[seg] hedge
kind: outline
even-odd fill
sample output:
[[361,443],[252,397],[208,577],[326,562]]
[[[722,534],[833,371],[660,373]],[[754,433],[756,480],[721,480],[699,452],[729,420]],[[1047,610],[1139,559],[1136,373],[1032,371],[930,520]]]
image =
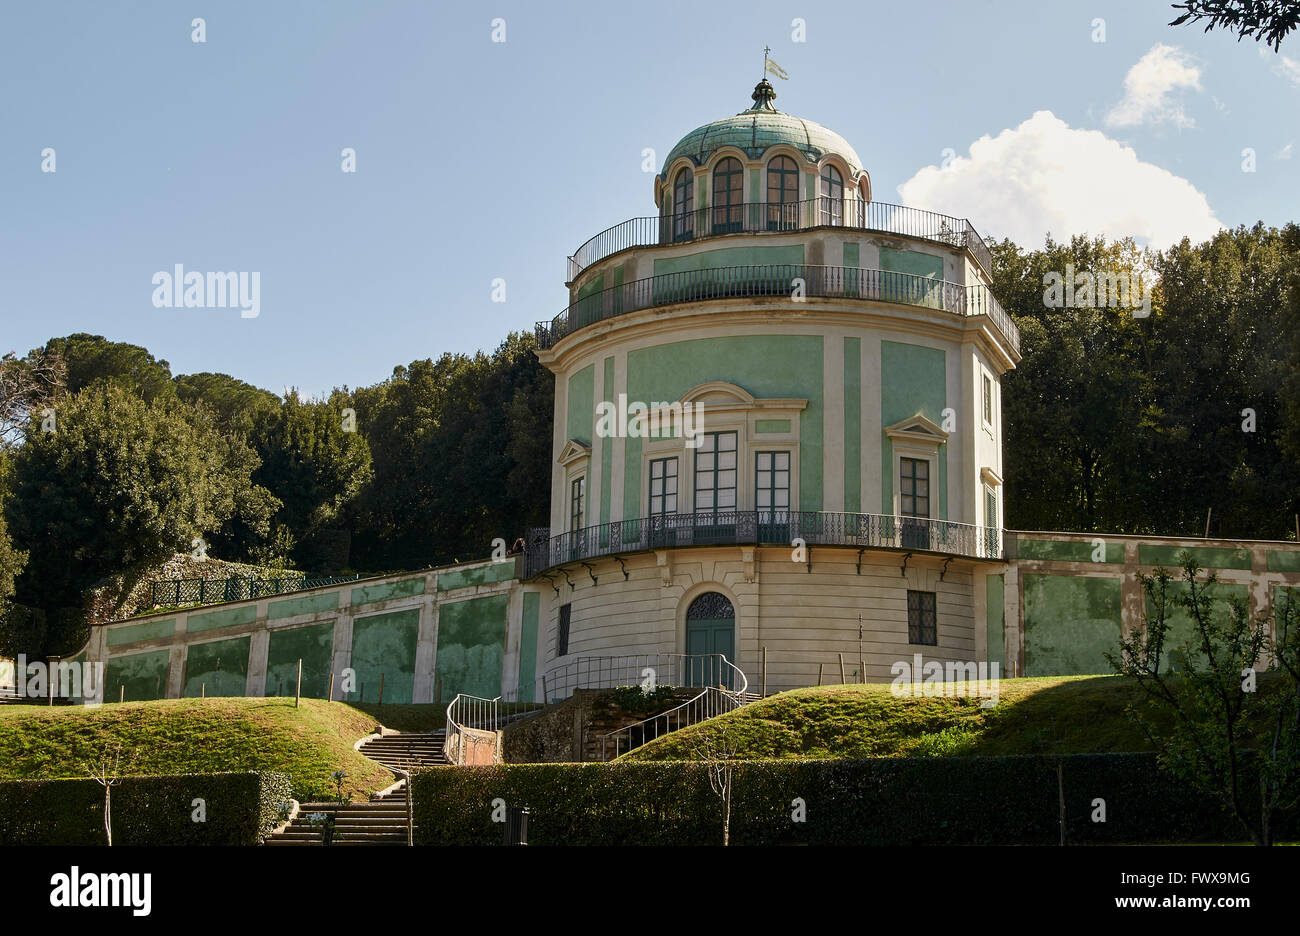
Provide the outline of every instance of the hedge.
[[[1062,766],[1068,842],[1075,844],[1240,841],[1248,836],[1215,804],[1158,769],[1154,753],[1086,755],[742,761],[735,766],[730,834],[732,844],[946,845],[953,844],[1054,844],[1060,840],[1057,764]],[[493,800],[529,808],[529,844],[721,844],[721,801],[710,787],[706,766],[700,763],[679,761],[596,764],[526,764],[468,768],[436,767],[417,772],[412,782],[416,844],[501,844],[505,829],[493,819]],[[1296,832],[1295,816],[1273,817],[1278,839]],[[1106,822],[1092,822],[1095,798],[1105,801]],[[793,821],[796,797],[805,801],[806,821]]]
[[[229,773],[123,777],[111,790],[113,845],[257,845],[276,825],[281,807],[291,798],[291,785],[288,776],[272,772]],[[95,779],[24,780],[0,782],[0,845],[106,845],[103,819],[104,789]],[[205,821],[195,821],[196,798],[204,801]]]

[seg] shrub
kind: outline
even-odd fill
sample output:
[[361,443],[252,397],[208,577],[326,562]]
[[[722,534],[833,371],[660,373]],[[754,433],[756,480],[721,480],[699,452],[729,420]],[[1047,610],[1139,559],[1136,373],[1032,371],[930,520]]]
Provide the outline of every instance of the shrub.
[[[275,826],[280,808],[292,796],[288,776],[272,772],[123,777],[111,790],[111,805],[114,845],[256,845]],[[0,781],[0,845],[105,845],[103,822],[104,788],[93,779]],[[196,821],[197,799],[203,800],[203,821]]]
[[[1241,836],[1218,807],[1157,770],[1154,753],[1055,756],[963,757],[738,761],[732,802],[731,841],[737,844],[939,845],[944,844],[1051,844],[1059,841],[1057,765],[1063,766],[1068,842],[1079,844],[1237,840]],[[597,764],[528,764],[467,768],[438,767],[417,772],[412,783],[417,844],[500,844],[504,826],[492,821],[493,799],[530,808],[529,839],[531,844],[712,844],[722,842],[721,802],[709,787],[705,763],[676,761]],[[1105,800],[1106,822],[1092,822],[1096,799]],[[807,821],[792,821],[796,798],[804,801]],[[1294,835],[1294,815],[1286,823]]]

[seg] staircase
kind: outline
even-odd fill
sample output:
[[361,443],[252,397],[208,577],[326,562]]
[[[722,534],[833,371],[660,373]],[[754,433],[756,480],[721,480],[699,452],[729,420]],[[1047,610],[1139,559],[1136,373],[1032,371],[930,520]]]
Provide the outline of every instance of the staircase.
[[[407,845],[407,783],[401,779],[384,793],[372,795],[369,802],[339,804],[335,802],[302,803],[293,822],[282,831],[269,837],[265,844],[272,846],[321,845],[322,829],[311,825],[309,818],[313,813],[324,813],[336,817],[332,846]],[[359,751],[386,767],[407,770],[419,767],[445,764],[442,753],[443,732],[426,733],[388,734],[368,741],[359,747]]]

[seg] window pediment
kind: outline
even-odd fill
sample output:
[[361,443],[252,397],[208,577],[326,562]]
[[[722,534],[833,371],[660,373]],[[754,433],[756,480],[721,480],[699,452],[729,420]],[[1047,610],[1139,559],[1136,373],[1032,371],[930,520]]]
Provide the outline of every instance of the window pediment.
[[572,439],[567,441],[558,458],[557,462],[566,468],[578,461],[590,457],[592,447],[585,445],[576,439]]
[[931,420],[921,414],[917,414],[885,428],[885,433],[891,440],[936,447],[948,441],[949,434]]

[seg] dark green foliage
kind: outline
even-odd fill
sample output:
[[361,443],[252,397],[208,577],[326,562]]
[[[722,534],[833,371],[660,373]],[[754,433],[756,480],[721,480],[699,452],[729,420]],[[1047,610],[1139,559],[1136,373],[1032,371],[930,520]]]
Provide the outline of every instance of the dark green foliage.
[[[290,784],[286,775],[271,772],[123,777],[110,791],[114,845],[256,845],[275,827],[281,806],[291,798]],[[0,845],[104,845],[104,787],[90,778],[0,782]],[[195,798],[205,801],[206,821],[194,822]]]
[[258,388],[224,373],[204,373],[178,375],[173,380],[178,396],[185,402],[206,407],[212,414],[216,425],[224,431],[246,434],[251,431],[256,417],[262,413],[278,410],[281,404],[280,398],[272,392]]
[[74,394],[95,384],[112,383],[147,401],[175,398],[176,394],[168,361],[155,359],[145,348],[121,342],[111,341],[101,336],[79,333],[51,340],[43,348],[45,355],[58,355],[66,367],[65,391]]
[[[1080,237],[1027,253],[1009,242],[994,245],[996,294],[1021,326],[1023,361],[1003,378],[1007,526],[1011,529],[1197,535],[1204,534],[1207,510],[1213,508],[1211,535],[1233,538],[1290,538],[1300,501],[1300,432],[1294,428],[1300,413],[1300,273],[1300,233],[1293,224],[1280,231],[1259,226],[1222,232],[1199,246],[1184,241],[1160,254],[1144,254],[1127,242],[1112,244]],[[1067,264],[1090,273],[1149,268],[1157,278],[1150,318],[1139,318],[1125,308],[1051,308],[1044,306],[1045,273],[1064,274]],[[1246,410],[1253,410],[1254,431],[1245,430]]]
[[45,613],[47,630],[39,645],[12,647],[15,651],[64,653],[74,651],[84,640],[84,620],[79,620],[83,594],[113,574],[150,568],[179,550],[191,550],[193,540],[239,516],[252,526],[266,523],[266,502],[249,480],[256,459],[240,441],[221,435],[176,398],[145,401],[112,382],[96,383],[58,402],[56,432],[43,432],[36,423],[29,424],[26,440],[14,455],[13,488],[5,508],[13,538],[31,552],[18,580],[15,601]]
[[510,545],[532,525],[545,525],[548,516],[553,393],[553,378],[535,357],[533,336],[511,334],[492,356],[445,355],[435,362],[428,359],[397,368],[387,382],[354,392],[359,432],[368,440],[373,455],[374,480],[360,501],[361,516],[353,550],[353,566],[367,570],[412,569],[454,560],[487,557],[496,537]]
[[[1154,754],[1106,754],[1102,755],[861,759],[737,762],[729,833],[733,844],[939,845],[944,844],[1052,844],[1060,841],[1057,766],[1063,765],[1068,842],[1082,844],[1237,840],[1241,834],[1210,800],[1197,796],[1167,774],[1158,771]],[[530,844],[721,844],[721,803],[708,784],[707,765],[699,762],[620,763],[606,764],[546,764],[464,768],[432,768],[416,773],[413,783],[416,844],[500,844],[503,825],[492,822],[493,798],[528,808]],[[792,822],[796,797],[805,801],[807,822]],[[1093,822],[1094,799],[1105,799],[1106,822]]]
[[1203,20],[1207,21],[1204,27],[1205,32],[1220,28],[1236,33],[1238,40],[1248,37],[1264,42],[1277,52],[1284,37],[1300,25],[1300,3],[1295,0],[1186,0],[1172,4],[1173,9],[1185,11],[1168,25],[1177,26],[1189,22],[1198,24]]

